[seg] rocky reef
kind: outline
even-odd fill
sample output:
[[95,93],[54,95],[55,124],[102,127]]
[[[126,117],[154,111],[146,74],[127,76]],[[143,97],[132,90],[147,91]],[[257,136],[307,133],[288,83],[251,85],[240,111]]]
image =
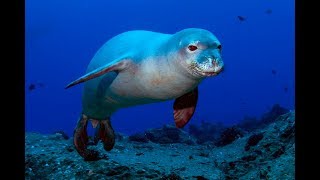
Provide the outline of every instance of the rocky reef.
[[273,116],[263,115],[263,125],[243,126],[224,127],[215,125],[197,126],[193,125],[186,131],[167,125],[161,128],[151,129],[144,132],[128,136],[118,134],[116,144],[113,150],[109,152],[104,151],[101,142],[96,147],[101,153],[101,159],[97,161],[84,161],[75,150],[72,143],[72,138],[68,138],[63,132],[59,131],[52,134],[25,133],[25,179],[160,179],[166,180],[183,179],[263,179],[294,179],[295,155],[295,111],[277,111],[273,110]]

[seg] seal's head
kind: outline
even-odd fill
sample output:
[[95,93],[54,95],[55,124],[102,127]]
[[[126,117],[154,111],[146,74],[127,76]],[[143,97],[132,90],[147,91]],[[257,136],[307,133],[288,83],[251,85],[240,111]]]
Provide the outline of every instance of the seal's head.
[[194,77],[200,78],[217,75],[223,70],[224,64],[221,57],[221,52],[222,46],[218,39],[210,32],[204,29],[190,28],[191,29],[186,29],[178,32],[171,37],[177,42],[175,49],[178,56],[177,60],[180,65],[190,74]]

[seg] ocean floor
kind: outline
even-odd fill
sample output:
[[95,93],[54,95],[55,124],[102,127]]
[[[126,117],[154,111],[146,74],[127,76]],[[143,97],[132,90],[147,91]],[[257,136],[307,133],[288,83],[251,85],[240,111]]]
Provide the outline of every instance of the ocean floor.
[[74,148],[72,141],[72,137],[67,137],[63,132],[52,134],[43,134],[26,132],[25,137],[25,179],[168,179],[172,180],[177,179],[208,179],[212,180],[225,179],[273,179],[290,180],[294,179],[295,171],[295,114],[293,110],[279,116],[264,126],[248,131],[238,128],[238,130],[234,127],[225,129],[210,141],[199,143],[200,134],[184,131],[168,125],[160,128],[148,130],[130,137],[118,134],[115,147],[109,152],[104,151],[101,143],[91,147],[99,149],[101,159],[97,161],[84,161]]

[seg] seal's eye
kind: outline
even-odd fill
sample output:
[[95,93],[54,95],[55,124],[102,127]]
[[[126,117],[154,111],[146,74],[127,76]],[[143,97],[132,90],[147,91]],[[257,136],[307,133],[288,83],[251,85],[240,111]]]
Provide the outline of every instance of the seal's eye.
[[220,50],[223,48],[221,47],[223,46],[219,45],[216,47]]
[[194,51],[198,49],[198,47],[194,45],[189,45],[188,48],[190,51]]

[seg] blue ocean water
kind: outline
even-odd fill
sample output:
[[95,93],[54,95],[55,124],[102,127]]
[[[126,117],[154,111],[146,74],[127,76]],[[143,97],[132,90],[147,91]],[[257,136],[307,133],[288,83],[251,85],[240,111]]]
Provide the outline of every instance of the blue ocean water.
[[[225,71],[216,77],[208,78],[199,85],[199,98],[196,111],[190,123],[198,123],[202,121],[217,122],[222,122],[229,125],[241,121],[245,115],[259,117],[277,103],[289,109],[294,109],[295,96],[294,65],[295,60],[294,29],[294,1],[284,0],[280,1],[272,0],[243,0],[239,1],[225,0],[174,1],[164,0],[160,1],[132,0],[105,1],[101,0],[49,0],[45,1],[35,0],[27,0],[26,4],[25,61],[26,74],[25,79],[26,83],[25,92],[26,131],[34,131],[44,133],[51,133],[60,129],[71,135],[81,111],[81,102],[82,84],[69,89],[63,89],[67,84],[84,74],[87,66],[97,50],[110,38],[120,33],[130,30],[140,29],[172,34],[183,29],[193,27],[206,29],[213,32],[223,45],[222,55],[225,65]],[[173,123],[172,101],[138,106],[119,110],[112,117],[112,124],[115,131],[128,134]],[[242,22],[238,16],[244,17]]]

